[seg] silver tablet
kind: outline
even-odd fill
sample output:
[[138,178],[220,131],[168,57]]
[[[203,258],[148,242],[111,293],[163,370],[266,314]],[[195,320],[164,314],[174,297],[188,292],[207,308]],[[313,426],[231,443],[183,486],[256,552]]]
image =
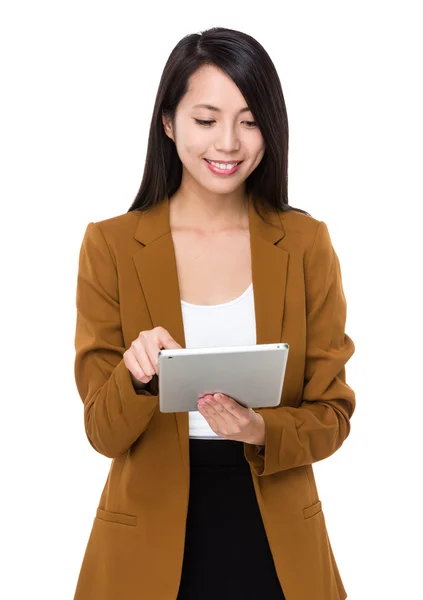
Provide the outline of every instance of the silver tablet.
[[208,393],[221,392],[233,398],[241,405],[248,408],[271,407],[280,404],[289,348],[288,343],[272,343],[246,346],[176,349],[164,349],[159,351],[158,356],[159,406],[162,412],[178,412],[197,411],[197,399]]

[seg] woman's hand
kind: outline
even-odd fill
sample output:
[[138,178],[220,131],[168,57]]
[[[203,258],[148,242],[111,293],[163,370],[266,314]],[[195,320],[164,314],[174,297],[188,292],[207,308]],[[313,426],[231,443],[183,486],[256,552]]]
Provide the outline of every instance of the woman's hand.
[[123,357],[126,366],[130,373],[131,379],[135,388],[138,389],[144,388],[156,373],[158,376],[158,354],[161,349],[178,349],[182,347],[175,341],[167,330],[159,326],[151,330],[141,331],[137,339],[132,342],[130,348],[124,352]]
[[207,421],[214,432],[218,435],[234,441],[240,441],[252,444],[261,445],[265,445],[265,425],[263,417],[252,409],[244,407],[227,395],[215,393],[214,395],[208,394],[198,400],[198,406],[199,411]]

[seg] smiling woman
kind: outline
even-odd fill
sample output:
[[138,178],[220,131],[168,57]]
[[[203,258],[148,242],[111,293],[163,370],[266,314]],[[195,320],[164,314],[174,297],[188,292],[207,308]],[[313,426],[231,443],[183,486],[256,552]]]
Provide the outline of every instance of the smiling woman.
[[[216,27],[198,34],[186,35],[173,49],[163,70],[151,121],[145,170],[138,192],[129,210],[149,210],[167,195],[175,203],[187,190],[186,182],[195,184],[195,196],[204,196],[210,209],[218,203],[219,214],[235,214],[249,193],[257,213],[264,218],[261,203],[278,211],[308,212],[290,206],[288,202],[288,121],[284,98],[278,74],[271,59],[261,44],[250,35],[230,29]],[[222,163],[241,163],[232,170],[223,172]]]
[[[354,344],[345,332],[346,306],[339,263],[326,224],[287,204],[288,124],[282,89],[275,67],[263,47],[251,36],[231,29],[215,28],[185,37],[174,47],[162,74],[152,118],[144,174],[138,194],[127,213],[88,225],[81,248],[78,274],[75,378],[84,406],[84,425],[92,448],[113,459],[95,515],[76,590],[75,600],[154,600],[285,600],[345,600],[346,594],[333,553],[311,464],[334,454],[349,434],[356,396],[345,380],[345,364],[354,352]],[[161,348],[200,348],[276,343],[289,343],[290,353],[279,405],[248,410],[229,395],[213,402],[211,395],[222,390],[208,390],[198,411],[168,413],[160,412],[157,359]]]
[[[242,182],[246,180],[261,162],[265,151],[265,141],[249,107],[245,105],[245,99],[240,90],[228,74],[215,65],[204,64],[191,75],[187,91],[178,104],[172,116],[168,111],[163,111],[163,123],[166,134],[174,141],[176,150],[183,167],[183,174],[181,184],[173,199],[173,203],[186,194],[194,181],[200,186],[209,190],[209,196],[213,192],[230,194],[237,197],[231,199],[231,205],[234,209],[244,195]],[[198,102],[203,98],[207,98],[210,102]]]

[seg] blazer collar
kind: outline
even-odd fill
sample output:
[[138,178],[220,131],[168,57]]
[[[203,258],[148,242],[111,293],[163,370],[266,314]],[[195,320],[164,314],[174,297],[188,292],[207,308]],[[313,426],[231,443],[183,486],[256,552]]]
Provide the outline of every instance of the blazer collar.
[[[162,236],[170,233],[169,206],[169,199],[166,195],[164,200],[151,208],[148,212],[144,212],[142,218],[139,219],[134,236],[136,240],[140,242],[145,246],[153,242]],[[267,219],[271,224],[270,226],[264,223],[255,211],[252,202],[252,197],[250,193],[248,199],[250,227],[250,232],[274,244],[285,236],[285,231],[279,215],[274,211],[269,211],[264,204],[262,209]]]
[[[134,236],[140,245],[133,258],[139,281],[144,294],[150,315],[152,327],[163,326],[184,349],[185,341],[181,302],[175,254],[169,219],[169,199],[166,195],[164,200],[139,217]],[[287,272],[289,253],[282,247],[275,245],[286,235],[279,212],[267,210],[264,204],[262,210],[270,224],[264,223],[254,210],[250,194],[248,201],[252,274],[256,323],[256,344],[262,344],[280,342],[284,312]],[[174,413],[178,426],[182,451],[186,466],[188,466],[188,413]]]

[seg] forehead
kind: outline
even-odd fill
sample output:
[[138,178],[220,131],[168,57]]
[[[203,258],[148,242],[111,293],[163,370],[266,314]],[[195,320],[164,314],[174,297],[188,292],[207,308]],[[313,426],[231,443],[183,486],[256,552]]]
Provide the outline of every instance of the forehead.
[[218,108],[223,111],[226,110],[234,110],[238,111],[247,106],[246,101],[239,89],[230,77],[220,69],[213,65],[202,65],[189,79],[187,92],[180,102],[184,109],[192,110],[198,104],[202,104]]

